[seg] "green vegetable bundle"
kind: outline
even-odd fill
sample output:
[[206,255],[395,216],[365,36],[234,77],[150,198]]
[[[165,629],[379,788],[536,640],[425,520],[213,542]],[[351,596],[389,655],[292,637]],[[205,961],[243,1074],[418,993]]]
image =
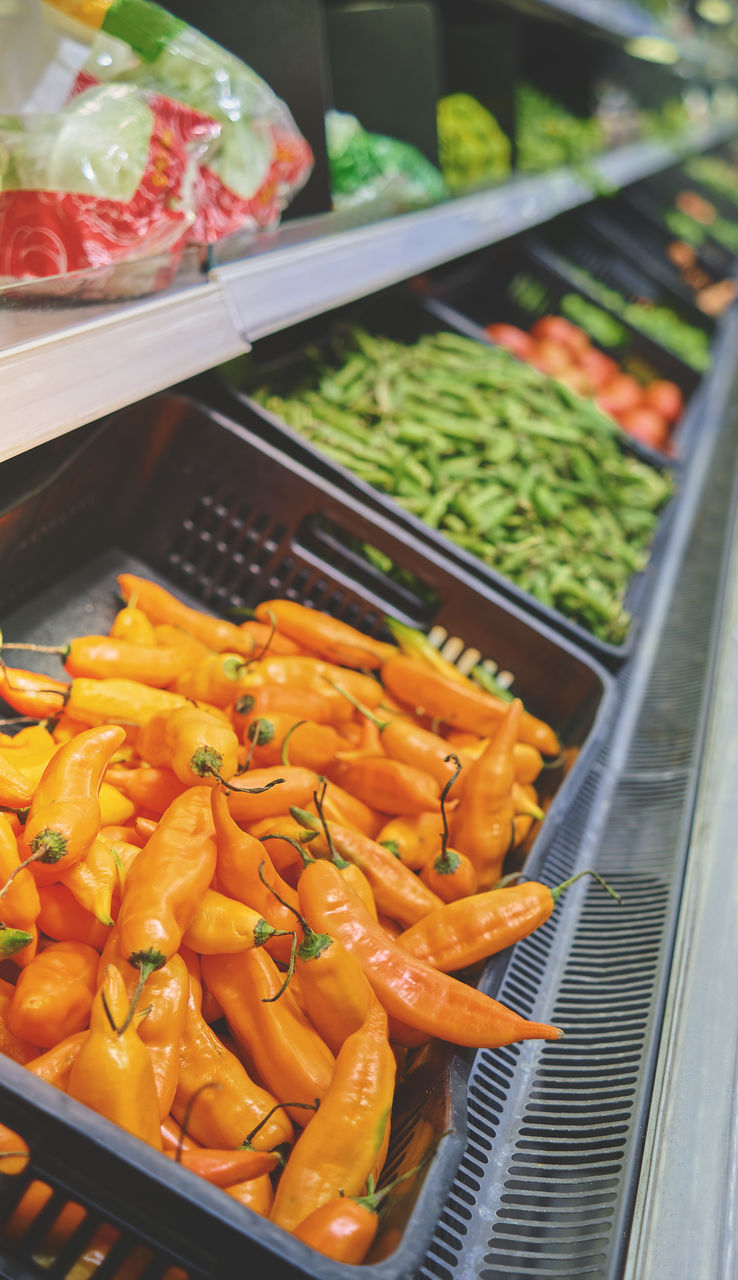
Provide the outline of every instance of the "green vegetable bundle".
[[521,587],[608,643],[622,642],[630,621],[623,603],[630,577],[645,566],[658,514],[672,492],[672,479],[623,450],[617,428],[592,404],[499,349],[448,332],[427,335],[411,346],[354,329],[337,335],[331,361],[310,352],[311,367],[305,380],[284,397],[265,386],[254,393],[257,400],[320,450]]
[[458,191],[485,183],[500,181],[509,175],[511,164],[511,151],[510,142],[491,113],[469,94],[457,93],[442,98],[437,105],[437,121],[439,160],[444,179],[452,191]]
[[636,329],[645,334],[680,358],[688,366],[698,372],[705,372],[711,365],[710,342],[708,332],[683,320],[669,308],[644,302],[629,302],[615,290],[604,285],[588,272],[568,262],[567,268],[573,280],[581,285],[611,311],[620,316]]
[[583,119],[573,115],[560,104],[528,84],[520,84],[516,91],[516,115],[517,167],[523,172],[541,172],[568,165],[582,165],[605,146],[606,140],[603,126],[597,118]]

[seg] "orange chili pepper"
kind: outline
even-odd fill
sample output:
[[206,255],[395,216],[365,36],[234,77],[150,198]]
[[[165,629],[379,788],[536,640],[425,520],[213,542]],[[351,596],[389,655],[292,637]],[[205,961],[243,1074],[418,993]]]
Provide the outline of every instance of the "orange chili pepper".
[[1,750],[3,758],[21,772],[32,787],[36,788],[47,765],[58,748],[58,744],[48,729],[41,725],[34,725],[21,730],[12,740],[12,745]]
[[121,971],[110,965],[92,1003],[89,1033],[70,1071],[67,1089],[68,1094],[158,1149],[162,1149],[159,1109],[153,1069],[150,1056],[132,1021],[123,1029],[128,1016],[128,996]]
[[67,1037],[86,1028],[96,987],[98,954],[86,944],[66,941],[51,943],[28,964],[19,975],[7,1014],[7,1024],[14,1035],[44,1048],[51,1048]]
[[247,692],[237,695],[231,710],[231,718],[235,728],[242,735],[252,718],[282,713],[290,714],[297,718],[305,718],[314,722],[331,725],[343,732],[352,721],[353,713],[350,703],[339,695],[326,684],[324,689],[304,688],[297,683],[293,685],[266,684],[261,677],[258,683],[250,682]]
[[440,854],[434,859],[430,859],[421,870],[420,879],[446,903],[475,894],[477,887],[477,873],[469,858],[464,854],[448,847],[449,833],[446,809],[446,800],[462,767],[457,756],[452,754],[447,758],[456,766],[456,772],[448,780],[443,789],[441,796],[441,808],[443,828]]
[[28,1146],[18,1133],[0,1123],[0,1153],[4,1154],[0,1164],[0,1173],[10,1176],[15,1176],[25,1171],[28,1165],[30,1155]]
[[554,888],[532,881],[478,894],[471,898],[445,905],[402,933],[397,943],[417,958],[439,970],[448,973],[467,967],[498,953],[536,930],[549,918],[561,894],[584,875],[593,875],[614,897],[619,897],[594,871],[587,870],[579,873]]
[[479,889],[488,889],[498,880],[504,859],[511,842],[512,826],[515,811],[511,795],[515,774],[512,753],[523,711],[521,700],[515,699],[508,706],[483,755],[470,766],[459,806],[452,821],[452,837],[455,848],[467,855],[476,869]]
[[164,647],[155,643],[145,644],[111,636],[86,635],[72,640],[59,652],[63,655],[65,670],[73,677],[86,677],[95,679],[118,678],[131,680],[156,688],[166,688],[193,662],[193,650],[187,646]]
[[22,772],[8,759],[7,755],[0,754],[0,808],[22,809],[30,806],[33,798],[33,788]]
[[386,1013],[375,1000],[360,1028],[347,1037],[336,1059],[333,1077],[319,1108],[298,1139],[288,1158],[277,1187],[270,1219],[291,1231],[316,1209],[342,1192],[349,1196],[358,1194],[363,1188],[379,1154],[390,1119],[396,1067],[388,1039]]
[[407,713],[391,714],[379,717],[355,699],[354,704],[364,717],[367,723],[378,732],[382,749],[390,758],[418,769],[434,778],[441,789],[456,775],[456,781],[450,796],[457,799],[462,790],[464,775],[456,770],[449,760],[449,744],[445,738],[426,729]]
[[113,766],[106,772],[106,778],[134,803],[137,810],[146,810],[159,817],[177,796],[181,795],[186,788],[186,784],[179,780],[171,769],[165,766],[152,766],[144,765],[137,768],[127,768],[120,766]]
[[[213,992],[221,1005],[235,1038],[249,1056],[264,1083],[281,1102],[311,1104],[324,1098],[329,1087],[335,1063],[333,1055],[302,1012],[288,988],[283,991],[283,976],[263,948],[234,955],[202,956],[203,980]],[[296,1123],[303,1124],[309,1113],[287,1104],[287,1112]]]
[[33,1074],[65,1092],[70,1071],[88,1034],[86,1029],[68,1036],[44,1053],[28,1061],[24,1064]]
[[[195,914],[183,936],[183,943],[198,954],[216,954],[240,952],[263,945],[272,938],[286,932],[274,928],[258,912],[242,902],[211,889],[206,889]],[[295,932],[289,931],[289,938],[293,937]]]
[[293,1141],[293,1127],[283,1108],[275,1108],[278,1099],[266,1089],[254,1082],[239,1059],[229,1051],[203,1018],[195,991],[191,985],[180,1048],[180,1071],[172,1112],[180,1123],[187,1119],[187,1134],[206,1146],[238,1147],[265,1120],[252,1139],[253,1148],[265,1150]]
[[118,881],[118,870],[114,852],[110,845],[97,836],[85,855],[59,877],[60,883],[66,887],[84,909],[92,913],[101,924],[110,928],[113,924],[112,912],[113,897]]
[[[138,1035],[150,1055],[159,1107],[159,1114],[162,1119],[169,1113],[177,1088],[180,1060],[180,1043],[183,1032],[190,981],[187,965],[178,953],[151,974],[148,980],[147,995],[150,1011],[138,1027]],[[137,983],[137,976],[121,952],[119,935],[116,929],[111,934],[100,959],[97,973],[98,981],[102,983],[107,966],[113,965],[120,970],[129,1000],[133,999]]]
[[110,934],[110,928],[100,923],[91,912],[83,908],[65,885],[58,883],[40,887],[38,891],[40,904],[38,919],[38,928],[45,934],[58,941],[73,941],[86,944],[101,952]]
[[322,1254],[339,1262],[358,1265],[363,1262],[377,1234],[379,1220],[376,1212],[367,1202],[368,1198],[340,1196],[324,1203],[294,1228],[293,1234],[296,1238]]
[[249,774],[226,781],[226,791],[230,812],[235,821],[241,825],[248,826],[264,818],[277,817],[288,811],[291,805],[302,805],[308,802],[318,782],[318,776],[309,770],[295,766],[273,767],[249,770]]
[[439,810],[421,814],[392,819],[376,834],[376,841],[398,856],[405,866],[414,871],[420,870],[430,860],[440,852],[442,833],[442,822]]
[[174,691],[194,701],[203,701],[220,708],[225,708],[231,705],[238,696],[241,689],[242,675],[247,665],[241,654],[208,652],[203,654],[175,680],[172,686]]
[[10,1058],[22,1064],[38,1056],[38,1046],[16,1036],[10,1029],[7,1022],[7,1016],[15,991],[12,984],[0,978],[0,1054]]
[[306,651],[313,652],[333,663],[361,670],[377,669],[395,650],[394,646],[374,639],[364,634],[353,627],[322,612],[308,608],[296,602],[283,599],[265,601],[255,609],[256,617],[265,623],[271,613],[276,620],[278,629],[300,645]]
[[140,974],[139,989],[154,970],[160,967],[178,951],[184,933],[195,914],[199,901],[211,882],[216,864],[216,850],[210,804],[210,788],[194,787],[185,792],[172,803],[162,816],[152,836],[136,857],[127,876],[125,891],[116,923],[120,952]]
[[103,825],[100,830],[100,838],[112,844],[121,843],[128,845],[133,845],[138,843],[138,848],[142,843],[134,825],[128,824],[124,825]]
[[[111,757],[124,738],[123,730],[113,724],[80,733],[58,749],[47,765],[36,790],[19,848],[22,862],[31,862],[34,878],[38,884],[48,884],[58,880],[61,872],[70,867],[87,852],[98,833],[101,823],[99,791],[103,775]],[[0,890],[0,900],[6,891]]]
[[273,1203],[274,1194],[271,1180],[269,1175],[260,1177],[237,1183],[225,1188],[226,1193],[243,1206],[264,1217],[268,1217]]
[[259,767],[279,764],[292,765],[305,768],[321,774],[333,761],[337,752],[349,745],[333,726],[306,719],[300,719],[293,713],[274,713],[269,716],[249,716],[244,735],[244,744],[249,745],[254,744],[252,759],[255,766]]
[[135,606],[132,597],[124,608],[117,612],[110,629],[111,637],[127,640],[131,642],[146,645],[152,645],[156,643],[156,637],[153,625],[144,611]]
[[259,659],[267,650],[273,654],[286,656],[299,654],[303,651],[300,646],[292,640],[280,629],[274,629],[271,622],[264,622],[249,619],[239,625],[239,630],[253,642],[253,648],[250,655],[252,659]]
[[238,739],[230,723],[220,715],[189,704],[162,715],[153,717],[142,730],[139,738],[138,749],[143,759],[153,766],[167,765],[185,786],[216,786],[220,777],[231,778],[238,766]]
[[72,681],[66,708],[67,717],[76,723],[91,726],[106,724],[119,724],[141,728],[154,716],[186,705],[188,701],[180,695],[131,680],[113,677],[99,680],[78,676]]
[[337,760],[327,772],[330,779],[382,813],[392,816],[418,814],[432,809],[438,805],[440,790],[439,785],[431,775],[399,760],[383,756],[363,757],[356,760]]
[[10,707],[21,715],[42,719],[57,715],[64,708],[70,689],[69,682],[58,681],[44,674],[17,668],[11,668],[0,662],[0,696]]
[[172,1160],[216,1186],[224,1188],[238,1181],[259,1177],[272,1171],[280,1160],[279,1152],[224,1149],[195,1148],[163,1152]]
[[233,818],[230,807],[232,797],[227,798],[220,790],[212,793],[211,805],[217,845],[216,875],[219,885],[226,894],[252,909],[277,931],[284,931],[286,936],[273,938],[269,945],[270,954],[286,963],[290,958],[291,940],[286,934],[294,928],[294,920],[288,908],[283,906],[268,886],[273,886],[279,896],[291,907],[296,908],[298,904],[297,894],[280,876],[273,865],[267,851],[259,841],[241,829]]
[[317,861],[306,867],[299,884],[300,909],[315,930],[328,933],[357,955],[378,998],[389,1015],[421,1032],[456,1044],[491,1048],[525,1039],[559,1039],[564,1033],[557,1027],[528,1021],[484,994],[416,959],[391,940],[341,880],[340,873],[329,862]]
[[[424,884],[385,848],[352,829],[331,823],[329,830],[332,845],[339,855],[360,868],[368,879],[378,910],[403,924],[420,919],[441,904],[441,899]],[[294,808],[291,815],[311,831],[320,830],[319,820],[307,811]],[[320,834],[311,847],[323,856],[330,856],[327,841]]]
[[[382,682],[405,707],[420,708],[427,714],[453,727],[474,732],[483,738],[493,732],[510,704],[477,688],[468,681],[453,679],[413,658],[398,654],[384,663],[381,674]],[[519,736],[522,741],[534,746],[544,755],[559,755],[560,745],[550,726],[523,711],[520,722]]]
[[376,998],[357,958],[349,952],[338,942],[327,935],[315,933],[304,918],[297,914],[304,937],[295,956],[295,973],[299,980],[303,1006],[314,1026],[333,1053],[337,1055],[347,1037],[362,1026]]
[[189,633],[215,651],[227,650],[251,656],[254,648],[252,638],[242,633],[239,627],[227,621],[189,607],[158,584],[131,574],[120,574],[117,580],[123,597],[126,601],[134,595],[138,607],[142,609],[154,624],[164,623],[173,625]]
[[[2,1239],[11,1244],[21,1240],[25,1237],[56,1192],[50,1185],[39,1180],[34,1180],[30,1184],[11,1214],[2,1227]],[[58,1252],[71,1237],[87,1216],[87,1210],[75,1202],[68,1202],[63,1207],[44,1236],[44,1248],[50,1253]]]

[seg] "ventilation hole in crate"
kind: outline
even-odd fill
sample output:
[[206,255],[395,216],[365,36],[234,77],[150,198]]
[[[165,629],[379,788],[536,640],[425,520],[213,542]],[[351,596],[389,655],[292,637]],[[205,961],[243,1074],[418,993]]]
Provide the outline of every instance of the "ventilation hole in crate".
[[427,627],[440,604],[437,591],[413,572],[396,566],[383,551],[357,538],[326,516],[313,514],[303,521],[295,536],[294,545],[321,559],[334,570],[353,580],[360,589],[366,590],[385,601],[390,612],[396,612],[412,620],[416,626]]

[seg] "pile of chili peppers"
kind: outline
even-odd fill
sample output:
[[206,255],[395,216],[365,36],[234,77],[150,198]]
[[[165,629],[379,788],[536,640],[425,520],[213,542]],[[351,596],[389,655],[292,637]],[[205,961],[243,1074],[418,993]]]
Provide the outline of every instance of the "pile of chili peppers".
[[[495,1047],[527,1038],[558,1039],[560,1029],[525,1020],[454,975],[529,933],[549,917],[560,891],[533,882],[497,888],[506,854],[542,815],[533,786],[546,759],[561,753],[556,734],[515,700],[498,698],[462,675],[418,634],[399,627],[402,647],[374,640],[344,623],[285,599],[266,602],[241,626],[192,609],[146,578],[120,575],[124,606],[107,636],[82,636],[60,649],[68,680],[1,665],[0,695],[19,715],[38,721],[0,739],[0,1050],[329,1257],[360,1263],[374,1241],[395,1085],[411,1052],[436,1037],[457,1045]],[[21,1237],[52,1191],[32,1181],[3,1230],[6,1240]],[[4,1172],[23,1169],[28,1149],[17,1135],[0,1127]],[[53,1229],[62,1244],[79,1220],[70,1208]],[[93,1260],[108,1248],[104,1233],[90,1248]]]

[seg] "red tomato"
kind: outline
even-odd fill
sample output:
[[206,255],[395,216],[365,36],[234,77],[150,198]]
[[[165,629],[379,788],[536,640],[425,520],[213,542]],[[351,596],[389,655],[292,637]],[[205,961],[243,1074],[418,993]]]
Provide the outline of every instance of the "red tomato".
[[592,346],[582,354],[578,362],[578,367],[586,373],[593,384],[595,391],[600,391],[619,375],[619,367],[615,360]]
[[554,340],[543,340],[536,342],[534,352],[531,361],[537,369],[552,376],[558,377],[566,371],[573,369],[571,351]]
[[621,427],[631,436],[643,443],[657,449],[663,449],[667,446],[669,437],[669,427],[665,419],[651,408],[643,407],[638,407],[622,414],[619,419]]
[[584,369],[580,367],[573,366],[558,375],[558,380],[582,397],[589,398],[594,396],[596,388],[592,380]]
[[530,362],[535,352],[535,344],[533,340],[525,331],[512,325],[503,323],[493,323],[485,327],[486,334],[498,345],[504,347],[519,359]]
[[683,411],[684,405],[682,393],[679,387],[672,382],[664,380],[656,380],[646,387],[643,398],[643,404],[665,418],[668,423],[673,424],[677,421]]
[[604,412],[614,417],[618,417],[641,404],[643,397],[643,390],[637,381],[629,375],[619,374],[597,394],[597,403]]
[[536,321],[529,333],[537,342],[551,340],[565,347],[575,356],[579,356],[590,347],[590,339],[584,331],[564,318],[557,316],[545,316]]

